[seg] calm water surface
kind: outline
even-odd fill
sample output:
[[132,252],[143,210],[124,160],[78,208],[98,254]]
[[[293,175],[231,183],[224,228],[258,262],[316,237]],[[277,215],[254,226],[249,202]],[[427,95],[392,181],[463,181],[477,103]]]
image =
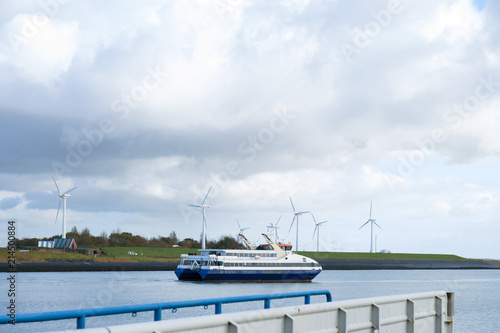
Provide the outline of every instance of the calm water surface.
[[[215,283],[183,282],[177,281],[174,272],[78,272],[50,273],[17,273],[16,297],[17,313],[41,312],[174,301],[205,298],[270,293],[326,289],[331,292],[334,300],[340,300],[441,290],[455,292],[455,332],[500,332],[500,270],[389,270],[371,271],[357,270],[355,271],[324,271],[311,283]],[[76,328],[76,320],[65,320],[49,323],[34,323],[0,326],[0,332],[43,332]],[[87,327],[97,327],[111,324],[115,325],[153,320],[153,312],[138,313],[134,318],[130,314],[107,317],[86,318]],[[163,319],[186,317],[196,315],[214,314],[214,307],[206,308],[180,309],[175,313],[165,310],[162,315]],[[263,308],[263,302],[223,305],[223,312],[239,311]],[[287,300],[273,300],[271,307],[302,304],[304,298]],[[318,296],[312,298],[312,302],[323,302],[326,298]],[[6,289],[3,287],[5,296],[1,304],[7,305]]]

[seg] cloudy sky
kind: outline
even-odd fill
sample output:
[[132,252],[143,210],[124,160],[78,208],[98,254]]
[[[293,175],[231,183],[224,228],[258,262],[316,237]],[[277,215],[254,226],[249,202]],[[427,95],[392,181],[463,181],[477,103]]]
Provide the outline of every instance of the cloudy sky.
[[[274,1],[226,0],[184,1],[11,1],[0,4],[0,146],[2,160],[0,170],[0,244],[6,244],[7,220],[17,220],[17,237],[45,237],[61,233],[61,217],[54,223],[59,200],[52,176],[63,191],[77,186],[68,202],[68,229],[88,227],[94,235],[119,229],[148,237],[167,235],[174,229],[179,238],[200,238],[201,212],[186,205],[201,202],[209,188],[207,219],[209,239],[238,233],[237,218],[251,240],[257,241],[268,223],[280,220],[279,238],[295,243],[295,226],[288,232],[293,216],[289,195],[298,211],[312,210],[317,221],[328,220],[320,229],[320,248],[329,251],[370,251],[370,227],[358,228],[368,219],[373,199],[373,216],[382,229],[376,228],[378,248],[399,252],[452,253],[467,257],[500,258],[500,134],[500,6],[490,1],[459,0],[455,1]],[[300,217],[299,249],[315,250],[314,223],[310,214]]]

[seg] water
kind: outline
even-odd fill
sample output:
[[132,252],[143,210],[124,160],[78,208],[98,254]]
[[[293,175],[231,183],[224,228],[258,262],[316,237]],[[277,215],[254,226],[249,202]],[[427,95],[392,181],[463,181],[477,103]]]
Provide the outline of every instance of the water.
[[[194,299],[256,294],[326,289],[331,292],[334,300],[340,300],[442,290],[455,292],[455,332],[500,332],[500,270],[389,270],[369,271],[357,270],[355,271],[324,271],[311,283],[208,283],[177,281],[174,272],[79,272],[17,273],[16,294],[17,313],[41,312],[174,301]],[[32,323],[0,326],[0,332],[34,332],[70,329],[76,328],[76,319],[43,323]],[[145,321],[152,321],[153,312],[145,312],[133,317],[129,314],[106,317],[86,318],[87,328]],[[207,308],[179,309],[175,314],[168,310],[163,311],[162,319],[214,314],[214,307]],[[263,308],[263,301],[250,303],[222,305],[223,313]],[[273,300],[271,307],[302,304],[304,298],[283,300]],[[312,302],[324,302],[325,296],[314,296]],[[6,305],[7,297],[3,298],[2,305]]]

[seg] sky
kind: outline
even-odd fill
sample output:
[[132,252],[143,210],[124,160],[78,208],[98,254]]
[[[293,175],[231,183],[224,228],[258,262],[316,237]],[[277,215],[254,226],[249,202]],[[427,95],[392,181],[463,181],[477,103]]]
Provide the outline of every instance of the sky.
[[[268,224],[279,220],[278,239],[296,244],[296,225],[290,230],[293,214],[290,196],[297,211],[312,211],[317,221],[328,221],[319,228],[320,251],[370,251],[370,226],[359,229],[369,218],[371,201],[378,250],[409,253],[450,253],[469,258],[500,258],[500,139],[500,4],[490,1],[298,1],[205,0],[201,1],[69,1],[65,0],[9,1],[0,3],[0,245],[7,244],[8,220],[16,220],[16,237],[47,237],[61,233],[62,219],[55,220],[59,200],[52,176],[63,192],[77,186],[67,201],[67,230],[88,228],[93,235],[120,230],[148,237],[166,236],[174,230],[179,238],[200,238],[202,223],[201,211],[187,204],[201,204],[209,188],[207,219],[207,239],[238,235],[237,219],[250,240],[261,243]],[[310,213],[299,218],[299,250],[316,250],[315,223]]]

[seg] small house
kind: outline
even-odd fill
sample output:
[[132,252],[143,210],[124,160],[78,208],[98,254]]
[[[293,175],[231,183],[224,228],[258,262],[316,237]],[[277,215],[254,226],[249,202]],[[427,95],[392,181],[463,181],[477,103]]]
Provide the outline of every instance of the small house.
[[47,248],[53,248],[54,246],[54,242],[52,241],[38,241],[38,247]]
[[77,246],[75,240],[72,238],[55,238],[53,242],[53,248],[64,249],[77,249]]

